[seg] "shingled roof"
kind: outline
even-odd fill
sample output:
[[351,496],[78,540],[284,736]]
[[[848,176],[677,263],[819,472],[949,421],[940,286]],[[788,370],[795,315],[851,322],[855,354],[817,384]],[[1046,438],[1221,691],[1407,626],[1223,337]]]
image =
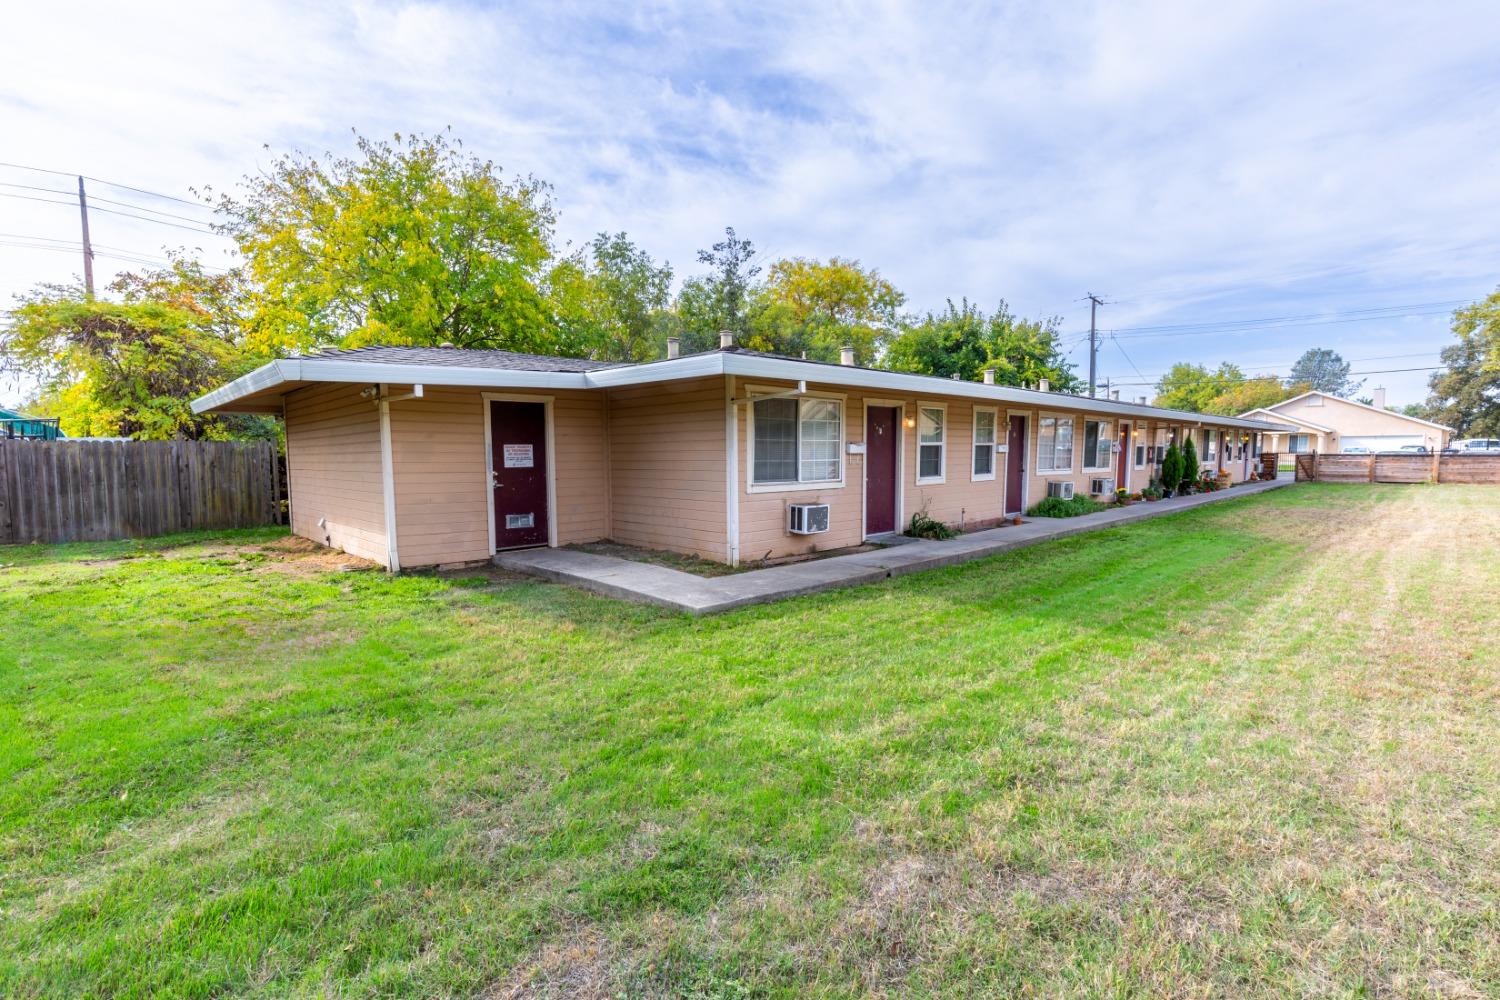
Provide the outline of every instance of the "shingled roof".
[[607,362],[584,359],[536,355],[512,351],[439,347],[371,346],[351,349],[328,349],[303,356],[308,359],[331,360],[378,363],[549,372],[584,372],[620,366],[618,362]]

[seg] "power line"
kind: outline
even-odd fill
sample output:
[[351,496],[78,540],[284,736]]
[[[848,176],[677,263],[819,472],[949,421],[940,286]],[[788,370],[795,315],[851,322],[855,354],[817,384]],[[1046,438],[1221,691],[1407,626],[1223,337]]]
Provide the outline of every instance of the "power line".
[[[1286,327],[1316,325],[1350,322],[1367,322],[1411,316],[1447,314],[1455,306],[1467,303],[1466,299],[1390,305],[1365,309],[1266,317],[1225,321],[1119,327],[1105,331],[1110,334],[1143,339],[1148,336],[1204,335]],[[1423,311],[1439,306],[1445,307],[1434,311]]]
[[[88,175],[83,175],[86,180],[147,195],[201,208],[202,203],[172,195],[111,181]],[[10,162],[0,162],[0,167],[6,167],[68,177],[80,176],[75,172],[55,170]]]
[[[186,230],[206,235],[224,236],[213,229],[199,226],[185,225],[181,223],[139,215],[114,209],[96,208],[94,211]],[[29,195],[0,192],[0,198],[18,199],[65,206],[76,207],[77,201],[61,201]]]
[[[1292,376],[1272,373],[1250,376],[1233,377],[1233,378],[1215,376],[1210,372],[1209,379],[1213,381],[1225,384],[1235,384],[1268,379],[1275,379],[1286,382]],[[1444,365],[1433,365],[1416,367],[1376,370],[1352,371],[1347,374],[1351,376],[1415,372],[1439,370],[1448,367]],[[1120,382],[1121,385],[1157,385],[1159,380],[1140,382]]]
[[[89,197],[90,202],[101,202],[129,208],[144,212],[204,225],[212,225],[207,220],[168,212],[129,202],[106,198],[94,194]],[[71,197],[71,192],[34,185],[25,185],[8,182],[0,182],[0,186],[46,192]]]

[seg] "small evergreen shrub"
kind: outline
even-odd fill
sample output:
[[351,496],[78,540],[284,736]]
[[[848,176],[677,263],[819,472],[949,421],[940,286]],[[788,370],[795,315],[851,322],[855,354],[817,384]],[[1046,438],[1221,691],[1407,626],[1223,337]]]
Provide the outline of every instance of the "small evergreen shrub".
[[1095,501],[1085,496],[1077,495],[1071,500],[1065,500],[1059,497],[1047,497],[1031,507],[1027,512],[1028,516],[1058,518],[1073,517],[1098,512],[1106,509],[1107,505]]
[[1182,464],[1181,477],[1183,488],[1197,484],[1201,474],[1201,467],[1191,432],[1186,437],[1182,451]]
[[1161,474],[1161,484],[1164,490],[1175,491],[1183,479],[1183,471],[1182,454],[1174,440],[1168,447],[1163,459]]

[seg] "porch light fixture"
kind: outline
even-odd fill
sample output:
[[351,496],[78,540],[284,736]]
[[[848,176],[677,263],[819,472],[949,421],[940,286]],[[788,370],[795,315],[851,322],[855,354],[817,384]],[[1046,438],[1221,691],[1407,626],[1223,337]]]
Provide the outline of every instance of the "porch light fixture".
[[904,424],[908,429],[916,427],[916,419],[914,415],[909,415],[904,417]]

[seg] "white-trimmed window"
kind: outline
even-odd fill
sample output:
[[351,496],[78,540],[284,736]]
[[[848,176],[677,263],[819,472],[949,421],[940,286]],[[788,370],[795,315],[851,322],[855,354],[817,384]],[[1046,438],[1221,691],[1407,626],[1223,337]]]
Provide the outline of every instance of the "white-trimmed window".
[[1218,432],[1212,429],[1206,429],[1203,453],[1204,461],[1209,462],[1215,461],[1217,457],[1218,439]]
[[1306,434],[1290,434],[1288,437],[1288,452],[1294,454],[1308,453],[1310,450],[1310,435]]
[[936,405],[919,405],[918,410],[918,460],[917,483],[943,482],[945,477],[946,427],[946,406]]
[[752,485],[785,485],[809,483],[836,483],[842,481],[843,405],[840,400],[810,397],[757,400],[753,403]]
[[974,481],[995,479],[998,417],[996,409],[976,408],[974,412],[972,476]]
[[1110,467],[1112,436],[1113,426],[1111,421],[1103,420],[1085,420],[1084,465],[1085,470],[1104,470]]
[[1072,465],[1074,419],[1070,417],[1044,416],[1039,417],[1037,453],[1037,471],[1041,473],[1071,472]]

